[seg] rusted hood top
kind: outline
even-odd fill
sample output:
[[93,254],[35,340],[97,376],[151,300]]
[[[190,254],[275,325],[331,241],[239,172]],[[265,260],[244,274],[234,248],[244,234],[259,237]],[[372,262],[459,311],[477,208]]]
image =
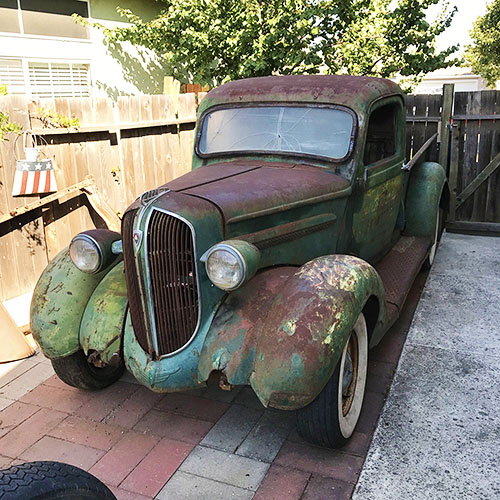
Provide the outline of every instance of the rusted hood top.
[[244,79],[230,82],[210,91],[200,104],[199,114],[201,114],[208,108],[215,105],[232,103],[265,102],[312,102],[328,104],[337,104],[349,107],[358,113],[362,113],[366,111],[371,102],[385,95],[403,94],[400,87],[390,80],[370,77],[342,75],[293,75],[289,76],[274,76]]
[[214,164],[196,169],[165,185],[171,190],[207,200],[218,206],[223,214],[226,224],[238,219],[254,217],[265,211],[286,209],[305,200],[319,200],[323,197],[333,197],[337,193],[349,187],[348,181],[318,167],[280,163],[275,165],[256,161],[235,162]]

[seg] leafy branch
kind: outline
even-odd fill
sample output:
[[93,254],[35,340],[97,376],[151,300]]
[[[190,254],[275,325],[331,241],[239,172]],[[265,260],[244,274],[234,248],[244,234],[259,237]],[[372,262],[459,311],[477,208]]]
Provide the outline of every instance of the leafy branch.
[[[8,140],[6,136],[7,134],[12,133],[19,135],[21,134],[23,129],[21,125],[17,123],[10,121],[10,117],[8,112],[0,112],[0,142],[6,141]],[[0,84],[0,96],[3,96],[7,95],[7,86],[4,84]]]
[[31,118],[35,118],[40,120],[45,128],[73,128],[78,129],[80,126],[80,122],[78,118],[74,117],[70,118],[52,110],[41,107],[38,107],[36,115],[30,115]]
[[5,113],[0,111],[0,142],[8,140],[6,136],[9,133],[14,133],[20,135],[23,129],[21,125],[17,123],[10,121],[9,113],[5,112]]

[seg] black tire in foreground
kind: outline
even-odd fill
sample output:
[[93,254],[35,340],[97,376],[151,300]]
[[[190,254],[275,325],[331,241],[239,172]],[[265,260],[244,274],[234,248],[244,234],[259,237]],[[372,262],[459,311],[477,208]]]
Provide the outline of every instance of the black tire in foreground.
[[121,377],[125,368],[122,360],[118,366],[108,366],[100,368],[96,367],[87,361],[87,358],[82,349],[73,354],[59,359],[51,360],[54,370],[59,378],[68,385],[81,389],[94,390],[102,389],[110,385]]
[[100,481],[90,474],[72,465],[57,462],[45,461],[37,461],[9,467],[0,471],[0,500],[116,500],[114,494]]
[[320,446],[332,448],[341,448],[353,433],[360,415],[365,389],[367,370],[367,357],[368,353],[367,330],[364,315],[360,313],[352,331],[344,347],[342,355],[331,378],[318,396],[310,404],[296,412],[296,424],[299,435],[306,440]]

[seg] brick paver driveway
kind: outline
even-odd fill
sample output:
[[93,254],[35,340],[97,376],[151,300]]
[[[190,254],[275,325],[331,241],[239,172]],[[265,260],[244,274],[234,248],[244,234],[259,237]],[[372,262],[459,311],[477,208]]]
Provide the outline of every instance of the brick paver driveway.
[[0,365],[0,468],[19,462],[35,460],[56,460],[73,464],[91,472],[111,487],[118,499],[258,499],[301,500],[310,499],[350,499],[361,468],[425,279],[421,273],[413,287],[401,318],[388,333],[381,345],[371,352],[367,390],[362,415],[355,434],[341,451],[329,450],[310,445],[299,438],[294,429],[293,415],[263,408],[249,387],[240,387],[226,393],[215,386],[189,393],[163,395],[154,393],[136,384],[129,375],[101,392],[84,392],[67,386],[54,377],[51,364],[40,355],[24,361]]

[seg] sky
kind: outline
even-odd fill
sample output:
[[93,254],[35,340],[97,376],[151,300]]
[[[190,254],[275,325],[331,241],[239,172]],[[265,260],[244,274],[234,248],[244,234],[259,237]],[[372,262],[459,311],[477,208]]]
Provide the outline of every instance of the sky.
[[[470,44],[469,30],[473,27],[472,25],[478,16],[485,14],[487,3],[491,3],[492,0],[449,0],[451,6],[457,6],[458,10],[454,17],[452,24],[437,40],[438,48],[442,50],[452,45],[460,43],[460,52],[463,52],[465,45]],[[429,8],[429,16],[436,15]]]

